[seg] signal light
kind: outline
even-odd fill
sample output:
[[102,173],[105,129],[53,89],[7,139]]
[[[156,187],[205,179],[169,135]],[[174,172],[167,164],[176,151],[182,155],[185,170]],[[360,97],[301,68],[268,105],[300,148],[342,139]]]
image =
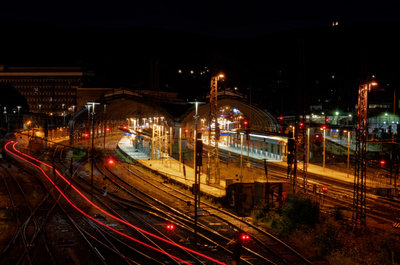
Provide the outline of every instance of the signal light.
[[327,116],[325,119],[326,124],[327,123],[329,122],[329,118]]
[[123,129],[126,130],[127,128],[126,124],[125,126],[124,124]]
[[304,126],[304,123],[302,122],[299,123],[299,127],[301,130]]
[[324,125],[320,128],[324,130],[328,128]]
[[106,128],[106,131],[109,132],[110,130],[110,128]]
[[386,161],[382,159],[381,161],[380,159],[380,163],[381,167],[384,167],[386,163]]
[[109,158],[107,162],[108,164],[109,165],[113,165],[115,162],[113,158]]
[[86,138],[90,136],[89,135],[88,133],[84,133],[84,137]]
[[246,242],[250,240],[250,236],[247,234],[242,234],[240,235],[240,239],[242,242]]
[[324,193],[328,191],[328,187],[322,187],[322,190]]
[[246,126],[248,125],[248,121],[246,120],[242,123]]
[[233,119],[233,116],[231,114],[230,119]]
[[283,119],[283,117],[281,116],[278,118],[281,122]]
[[190,131],[187,129],[185,129],[184,132],[187,133]]
[[168,224],[167,223],[166,228],[168,231],[173,231],[175,229],[175,225],[173,224]]

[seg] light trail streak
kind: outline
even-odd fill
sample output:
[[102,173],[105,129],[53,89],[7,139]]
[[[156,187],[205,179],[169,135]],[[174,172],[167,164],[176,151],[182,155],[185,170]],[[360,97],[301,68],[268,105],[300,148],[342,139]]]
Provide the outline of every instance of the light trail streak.
[[[20,151],[15,147],[18,142],[11,141],[6,143],[4,147],[6,151],[15,156],[25,161],[38,168],[67,201],[69,204],[82,214],[94,221],[107,228],[127,238],[161,253],[182,262],[186,264],[191,264],[183,260],[168,253],[158,249],[143,242],[134,238],[115,229],[107,225],[87,214],[72,202],[61,190],[51,179],[44,171],[41,167],[14,153],[9,150],[8,147],[9,144],[13,143],[12,147],[14,151],[39,163],[42,164],[51,169],[53,169],[53,167],[44,162],[39,160]],[[83,194],[56,169],[54,169],[57,175],[72,188],[86,201],[95,208],[101,212],[115,220],[120,222],[128,226],[164,242],[180,248],[189,252],[207,259],[218,264],[225,265],[227,264],[220,261],[201,253],[191,249],[178,244],[172,241],[165,239],[140,228],[117,217],[103,209],[99,206],[95,204]]]

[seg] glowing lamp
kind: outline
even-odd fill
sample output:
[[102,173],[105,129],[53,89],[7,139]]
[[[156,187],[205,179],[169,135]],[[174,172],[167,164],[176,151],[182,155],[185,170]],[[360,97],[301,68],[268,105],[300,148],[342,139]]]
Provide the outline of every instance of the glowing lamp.
[[241,234],[240,239],[242,242],[246,242],[250,240],[250,236],[247,234]]
[[166,228],[168,231],[173,231],[175,228],[174,224],[168,224],[167,223]]

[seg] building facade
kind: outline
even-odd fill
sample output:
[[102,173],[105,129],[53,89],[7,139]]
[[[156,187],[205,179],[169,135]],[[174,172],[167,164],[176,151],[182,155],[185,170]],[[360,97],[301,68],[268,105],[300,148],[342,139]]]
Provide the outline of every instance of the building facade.
[[73,111],[77,105],[77,92],[79,88],[82,88],[87,80],[91,75],[83,72],[80,67],[12,67],[0,66],[0,82],[9,84],[16,88],[26,99],[31,112],[41,113],[45,113],[49,115],[56,115],[63,116],[69,111]]

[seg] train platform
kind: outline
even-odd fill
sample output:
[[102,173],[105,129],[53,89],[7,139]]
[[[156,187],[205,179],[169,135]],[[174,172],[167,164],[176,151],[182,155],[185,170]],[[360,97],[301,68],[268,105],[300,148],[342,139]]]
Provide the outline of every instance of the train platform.
[[[168,157],[163,159],[151,159],[149,155],[139,151],[139,150],[134,148],[128,136],[123,136],[118,144],[118,148],[126,155],[130,157],[142,165],[151,170],[165,176],[189,187],[191,187],[195,183],[194,181],[195,173],[193,168],[186,166],[182,163],[172,157]],[[224,180],[221,181],[221,185],[207,184],[206,174],[200,174],[200,189],[202,193],[209,195],[216,198],[220,198],[225,197],[225,184]]]
[[[307,168],[307,172],[317,175],[320,175],[329,178],[331,178],[337,181],[346,182],[352,184],[354,183],[354,172],[355,171],[351,170],[347,173],[345,168],[344,171],[339,171],[320,166],[314,164],[308,163]],[[394,186],[384,183],[378,179],[376,180],[369,178],[367,178],[367,186],[373,188],[390,188]],[[265,159],[265,156],[258,154],[252,153],[248,154],[247,151],[242,153],[244,158],[248,156],[254,159],[263,160]],[[287,162],[285,161],[274,159],[267,159],[268,164],[269,163],[278,165],[282,167],[287,167]],[[225,146],[219,146],[219,148],[231,153],[240,154],[240,150],[236,150],[238,149]],[[302,164],[300,161],[298,164],[298,172],[301,179],[301,174]]]
[[[189,187],[191,187],[194,183],[194,168],[186,166],[171,157],[164,159],[151,160],[149,156],[135,149],[130,142],[129,137],[125,136],[119,141],[118,146],[121,151],[144,166],[160,174],[168,177]],[[318,175],[338,181],[347,183],[351,185],[354,183],[354,172],[339,171],[327,168],[317,165],[308,163],[307,172]],[[220,185],[210,184],[212,185],[207,185],[206,178],[206,174],[201,174],[201,191],[206,194],[219,198],[220,197],[224,197],[226,193],[225,189],[226,185],[225,180],[221,179]],[[393,185],[386,184],[376,179],[367,178],[367,186],[371,188],[391,188]],[[268,164],[274,164],[283,167],[287,167],[287,162],[273,159],[267,159]],[[224,146],[220,146],[220,149],[237,154],[241,154],[234,148],[228,148]],[[260,155],[250,153],[249,156],[255,159],[264,160]],[[301,174],[302,163],[298,163],[298,173]],[[242,155],[247,157],[247,152]]]

